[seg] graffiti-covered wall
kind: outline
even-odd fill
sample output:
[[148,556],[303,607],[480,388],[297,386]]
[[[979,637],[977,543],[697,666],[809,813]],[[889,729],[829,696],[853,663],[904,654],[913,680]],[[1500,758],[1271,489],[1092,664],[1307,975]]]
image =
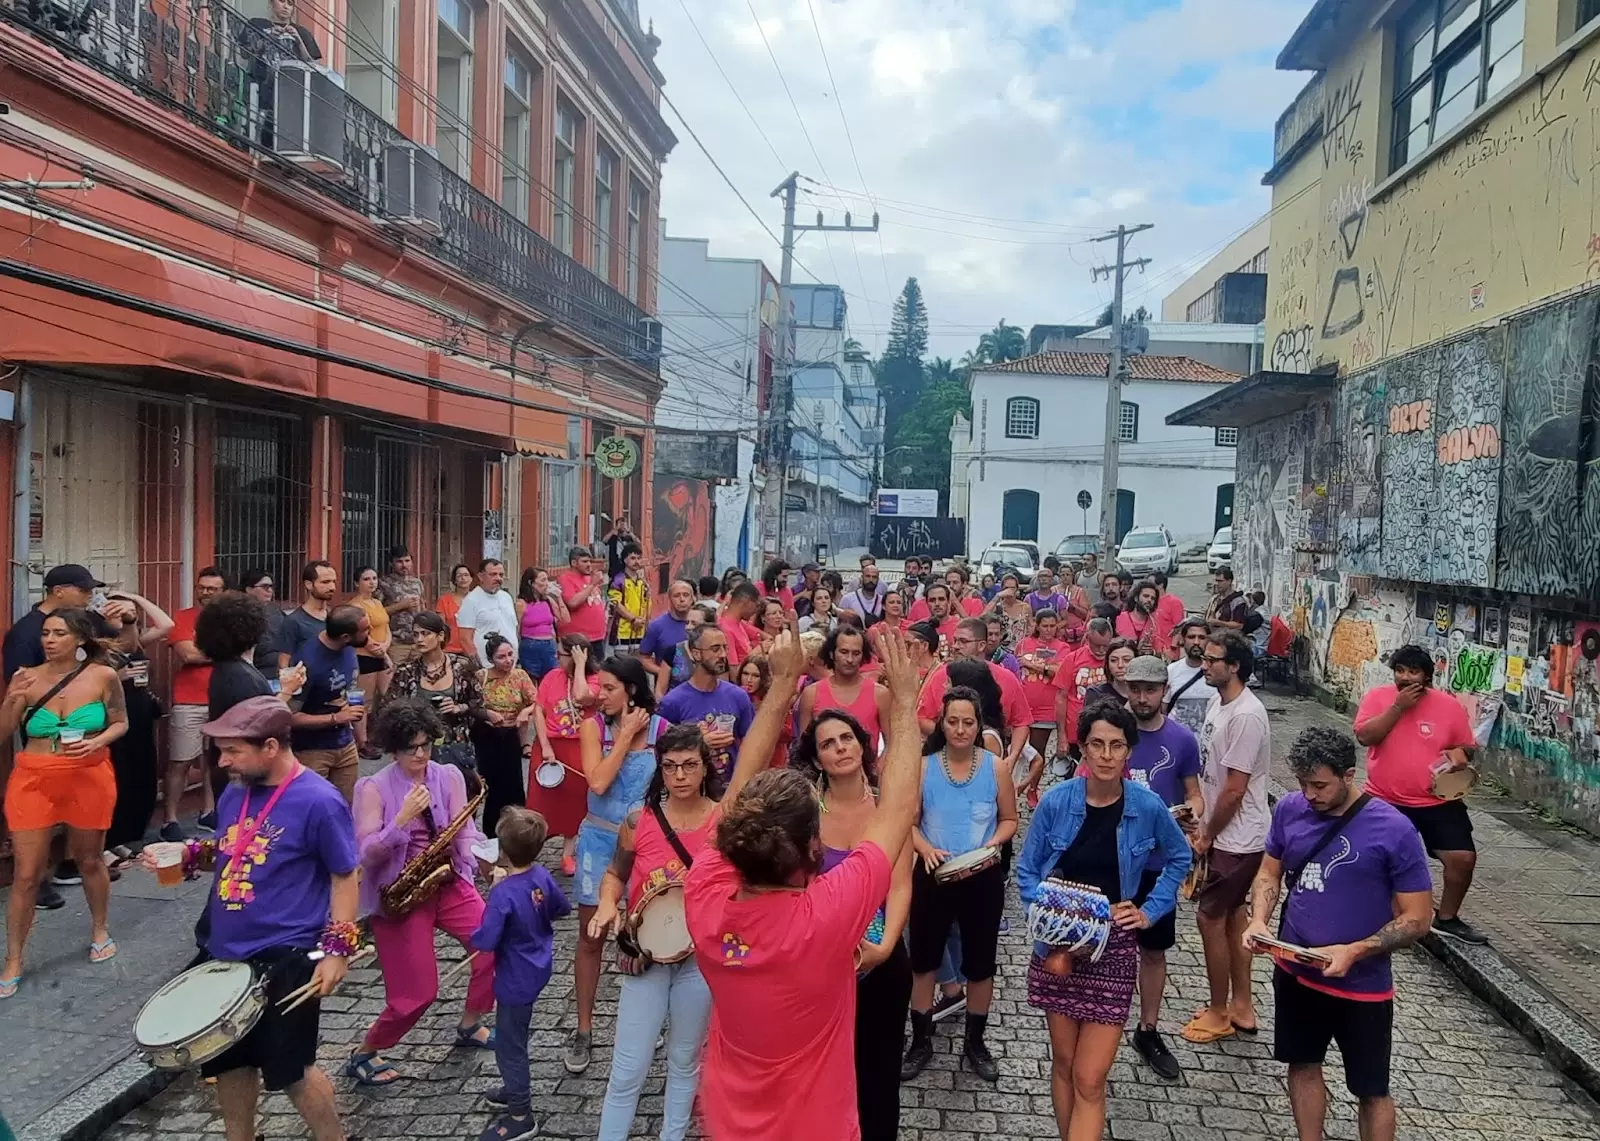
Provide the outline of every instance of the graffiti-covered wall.
[[1282,614],[1293,606],[1295,552],[1330,552],[1333,539],[1330,493],[1338,457],[1332,401],[1323,398],[1296,413],[1241,431],[1236,459],[1234,527],[1234,564],[1237,580],[1245,589],[1266,591],[1269,605]]

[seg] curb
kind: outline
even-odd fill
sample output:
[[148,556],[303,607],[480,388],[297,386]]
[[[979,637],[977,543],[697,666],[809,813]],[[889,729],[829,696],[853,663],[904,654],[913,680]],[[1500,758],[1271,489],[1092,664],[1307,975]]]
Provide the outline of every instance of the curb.
[[18,1132],[18,1141],[93,1141],[125,1114],[150,1100],[167,1087],[179,1075],[153,1069],[136,1056],[130,1055],[62,1100]]
[[1600,1040],[1586,1025],[1521,975],[1517,968],[1490,946],[1465,944],[1429,932],[1420,945],[1447,966],[1475,995],[1484,1000],[1535,1046],[1563,1074],[1600,1100]]

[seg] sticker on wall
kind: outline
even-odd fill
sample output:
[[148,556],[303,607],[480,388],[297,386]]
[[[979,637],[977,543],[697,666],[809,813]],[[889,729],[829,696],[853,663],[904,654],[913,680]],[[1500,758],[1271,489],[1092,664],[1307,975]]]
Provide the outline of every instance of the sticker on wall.
[[1502,612],[1498,606],[1485,606],[1482,613],[1482,640],[1485,644],[1493,646],[1502,646],[1504,642],[1504,632],[1502,626]]
[[1513,605],[1507,613],[1506,646],[1508,653],[1525,658],[1530,654],[1532,616],[1530,607]]
[[1485,285],[1480,282],[1472,286],[1469,292],[1469,301],[1470,309],[1474,311],[1485,309]]
[[1451,627],[1452,609],[1449,603],[1445,602],[1436,603],[1434,614],[1434,626],[1436,633],[1442,636],[1448,633]]
[[1506,660],[1506,672],[1505,691],[1507,695],[1520,696],[1523,692],[1526,663],[1524,658],[1520,656],[1508,656]]

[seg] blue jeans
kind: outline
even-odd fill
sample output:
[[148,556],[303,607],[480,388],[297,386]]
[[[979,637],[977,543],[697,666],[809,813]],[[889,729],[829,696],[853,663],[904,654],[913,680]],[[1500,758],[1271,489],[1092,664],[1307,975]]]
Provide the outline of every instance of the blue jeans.
[[531,1112],[530,1069],[528,1040],[533,1008],[532,1004],[512,1005],[501,1002],[497,1004],[495,1031],[495,1056],[505,1094],[507,1112],[516,1117],[527,1117]]
[[537,639],[522,637],[519,642],[519,664],[537,684],[544,675],[557,667],[558,663],[557,642],[553,639]]
[[682,1141],[689,1126],[699,1078],[701,1051],[706,1035],[711,1005],[710,993],[693,957],[675,964],[650,966],[642,975],[623,977],[617,1013],[612,1065],[599,1127],[598,1141],[626,1141],[630,1137],[639,1097],[654,1056],[655,1044],[665,1019],[667,1023],[667,1071],[661,1141]]
[[962,972],[962,957],[959,927],[953,923],[948,937],[943,960],[936,976],[936,983],[941,986],[952,982],[964,985],[967,981]]

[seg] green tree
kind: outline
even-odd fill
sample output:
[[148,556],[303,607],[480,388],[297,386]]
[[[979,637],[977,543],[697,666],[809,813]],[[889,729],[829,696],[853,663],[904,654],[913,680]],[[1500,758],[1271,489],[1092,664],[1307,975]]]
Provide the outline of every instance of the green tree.
[[1023,330],[1018,326],[1008,325],[1003,317],[995,328],[980,337],[977,353],[985,363],[998,363],[1019,359],[1026,355],[1027,343]]
[[877,384],[884,397],[886,434],[892,438],[900,422],[920,396],[924,383],[923,358],[927,350],[928,318],[923,296],[916,278],[908,278],[902,291],[895,301],[889,337],[884,354],[874,370]]
[[[1152,319],[1152,314],[1141,304],[1132,314],[1124,314],[1125,322],[1135,323],[1145,323]],[[1100,328],[1111,326],[1113,319],[1113,308],[1112,304],[1107,304],[1097,321],[1095,327]]]

